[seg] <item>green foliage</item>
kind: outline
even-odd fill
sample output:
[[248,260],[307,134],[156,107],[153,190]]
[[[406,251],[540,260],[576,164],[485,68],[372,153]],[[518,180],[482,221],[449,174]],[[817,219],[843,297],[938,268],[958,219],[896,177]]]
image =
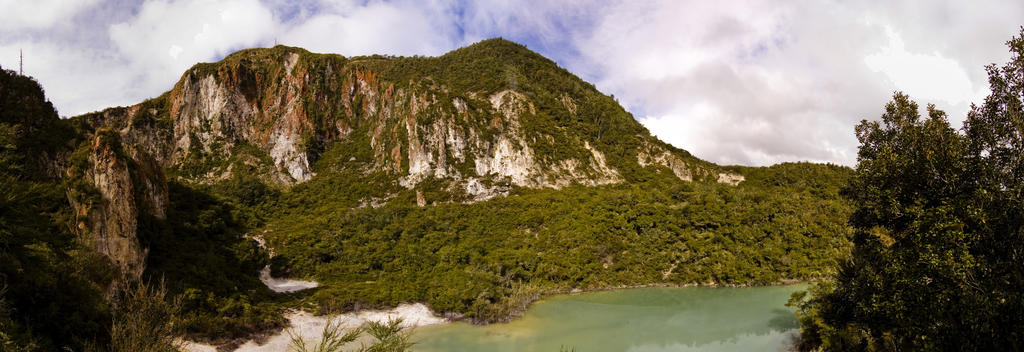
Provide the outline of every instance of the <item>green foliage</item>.
[[855,229],[853,257],[842,262],[834,278],[817,286],[811,298],[793,297],[802,326],[802,349],[853,350],[1020,350],[1024,327],[1024,268],[1020,264],[1020,253],[1024,253],[1024,138],[1024,103],[1024,30],[1009,42],[1013,58],[1005,67],[988,66],[992,94],[970,112],[962,132],[951,129],[944,113],[929,105],[927,119],[919,116],[917,104],[898,92],[878,122],[863,121],[856,129],[861,143],[858,166],[849,193],[857,208],[850,221]]
[[314,344],[310,344],[289,328],[285,331],[289,334],[290,340],[289,351],[302,352],[340,352],[348,344],[354,341],[364,333],[376,340],[368,346],[362,346],[355,350],[361,352],[404,352],[409,350],[413,343],[409,341],[411,331],[401,326],[402,320],[398,318],[382,322],[370,321],[360,328],[347,330],[343,329],[340,322],[329,319],[325,324],[318,342]]
[[[605,153],[609,165],[618,170],[625,179],[632,182],[642,181],[648,176],[636,164],[636,152],[646,140],[672,151],[688,162],[695,171],[716,168],[713,164],[694,158],[687,153],[657,140],[611,97],[600,93],[593,85],[582,80],[550,60],[516,43],[498,38],[485,40],[467,47],[458,49],[437,58],[422,59],[421,65],[430,67],[402,74],[403,78],[418,74],[436,78],[457,92],[476,92],[488,95],[504,90],[513,90],[525,94],[536,107],[536,114],[523,114],[523,127],[529,136],[553,136],[553,143],[544,138],[531,139],[531,147],[535,148],[538,155],[555,160],[574,158],[586,161],[589,155],[580,142],[569,135],[577,136],[592,143],[592,147]],[[578,111],[571,112],[563,99],[573,102]],[[380,67],[382,77],[390,77],[388,68]]]
[[310,344],[306,341],[290,327],[286,331],[290,339],[289,351],[300,352],[340,352],[347,344],[356,340],[362,332],[362,329],[353,329],[346,331],[342,328],[341,322],[333,319],[328,319],[323,328],[319,341],[314,344]]
[[9,305],[4,298],[7,287],[6,279],[0,282],[0,351],[34,351],[39,348],[25,331],[19,331],[22,329],[19,323],[12,319]]
[[9,139],[3,147],[13,148],[17,152],[6,157],[18,158],[4,163],[6,168],[17,165],[20,177],[39,180],[46,177],[42,166],[47,156],[51,156],[69,141],[73,139],[74,131],[67,123],[59,119],[56,111],[50,102],[46,100],[42,87],[31,77],[19,75],[12,71],[0,69],[0,123]]
[[162,281],[159,286],[123,277],[119,282],[119,289],[114,298],[113,321],[110,350],[114,352],[176,352],[182,347],[179,341],[181,330],[175,320],[181,309],[181,302],[180,297],[169,297]]
[[405,352],[415,344],[409,341],[411,332],[401,326],[402,318],[390,319],[385,322],[369,321],[363,329],[367,334],[377,340],[369,346],[360,349],[361,352]]
[[324,285],[310,296],[316,302],[342,310],[370,306],[390,306],[409,301],[422,301],[441,311],[457,312],[477,321],[505,320],[544,293],[570,289],[661,283],[767,284],[789,279],[817,278],[849,249],[848,228],[841,224],[851,209],[839,196],[839,186],[850,176],[849,168],[809,164],[786,164],[764,169],[747,168],[748,180],[739,186],[682,182],[670,175],[642,184],[625,184],[597,187],[572,187],[560,190],[518,190],[512,195],[474,204],[446,203],[416,208],[413,191],[402,191],[382,208],[353,208],[374,189],[355,179],[349,182],[310,181],[283,194],[276,212],[267,216],[267,239],[278,255],[274,262],[276,273],[315,278]]
[[109,309],[102,297],[102,289],[112,279],[109,263],[80,246],[70,231],[71,210],[60,182],[47,177],[39,162],[46,155],[56,155],[67,141],[54,140],[64,136],[67,127],[60,122],[50,103],[46,102],[41,87],[30,78],[5,70],[0,73],[0,292],[0,331],[0,346],[5,349],[50,351],[65,348],[80,349],[87,345],[104,345],[109,338]]
[[[140,233],[140,240],[149,250],[147,261],[147,275],[154,279],[167,279],[169,292],[183,295],[181,322],[186,333],[197,339],[231,339],[246,336],[251,333],[281,327],[285,320],[279,315],[280,301],[258,279],[258,271],[268,263],[268,258],[254,240],[242,237],[244,233],[260,221],[238,208],[247,204],[256,207],[271,192],[262,184],[246,176],[238,176],[215,188],[195,188],[173,181],[169,183],[170,201],[166,224],[158,223],[154,227]],[[224,199],[234,199],[233,203]]]

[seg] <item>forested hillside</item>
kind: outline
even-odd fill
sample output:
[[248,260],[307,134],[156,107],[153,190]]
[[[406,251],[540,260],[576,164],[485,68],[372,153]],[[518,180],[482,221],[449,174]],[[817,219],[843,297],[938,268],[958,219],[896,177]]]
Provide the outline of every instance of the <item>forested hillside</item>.
[[[59,347],[113,349],[126,339],[111,317],[133,316],[123,307],[148,307],[147,317],[167,317],[151,331],[169,331],[226,346],[257,333],[283,328],[285,308],[333,312],[422,301],[439,313],[481,323],[507,320],[542,295],[568,291],[643,285],[761,285],[823,277],[850,249],[851,228],[845,224],[853,209],[840,193],[853,171],[836,165],[790,163],[761,168],[713,165],[656,139],[612,98],[523,46],[496,38],[437,57],[345,57],[288,47],[243,50],[215,63],[197,64],[167,93],[142,103],[59,120],[32,79],[6,72],[2,87],[5,195],[0,222],[4,277],[3,341],[23,349]],[[258,278],[258,271],[269,263],[274,276],[314,279],[320,288],[289,294],[271,292]],[[138,298],[151,304],[121,304]]]

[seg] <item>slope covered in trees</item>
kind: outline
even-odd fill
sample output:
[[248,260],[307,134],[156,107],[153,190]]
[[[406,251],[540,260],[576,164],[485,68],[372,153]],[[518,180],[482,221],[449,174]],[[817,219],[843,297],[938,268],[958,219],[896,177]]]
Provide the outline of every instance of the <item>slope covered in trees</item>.
[[473,204],[447,203],[418,208],[409,190],[380,208],[358,207],[357,199],[331,196],[353,187],[319,187],[315,181],[280,196],[277,209],[269,215],[264,236],[277,253],[275,270],[315,278],[325,285],[310,297],[323,308],[346,309],[362,306],[392,305],[409,301],[424,301],[438,311],[459,313],[478,321],[504,320],[541,294],[581,289],[654,284],[680,285],[693,284],[752,285],[819,277],[848,249],[848,229],[842,222],[852,209],[839,197],[839,187],[850,175],[849,168],[810,164],[782,164],[767,168],[742,168],[748,179],[738,186],[680,181],[668,172],[644,183],[545,190],[523,190],[509,196]]
[[[138,343],[110,324],[112,317],[142,317],[119,307],[145,307],[167,322],[190,338],[228,345],[254,333],[282,328],[285,308],[339,311],[422,300],[438,311],[484,323],[509,319],[540,295],[570,290],[633,285],[750,285],[819,278],[850,246],[850,229],[844,222],[853,210],[839,192],[852,174],[850,168],[797,162],[762,168],[718,166],[657,140],[610,97],[527,48],[502,40],[490,40],[434,58],[358,57],[316,54],[290,47],[244,50],[216,63],[195,65],[170,92],[130,107],[114,108],[65,120],[58,119],[37,85],[24,77],[5,77],[0,95],[19,91],[3,104],[1,185],[6,190],[0,215],[0,269],[7,279],[0,314],[6,344],[44,349]],[[293,294],[274,294],[257,279],[259,270],[269,263],[274,275],[316,279],[321,287]],[[140,291],[110,292],[120,269],[144,268]],[[118,303],[119,297],[147,296],[162,281],[167,292],[153,292],[171,305]],[[109,252],[99,239],[138,251]],[[126,259],[143,258],[142,267],[122,263]],[[277,256],[257,246],[261,238]]]

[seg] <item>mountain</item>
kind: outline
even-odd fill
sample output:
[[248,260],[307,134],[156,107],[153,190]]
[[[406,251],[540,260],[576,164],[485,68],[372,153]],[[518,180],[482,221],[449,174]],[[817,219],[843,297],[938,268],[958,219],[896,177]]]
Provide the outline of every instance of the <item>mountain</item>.
[[[428,178],[440,181],[449,192],[464,194],[464,200],[480,201],[508,192],[511,187],[560,188],[572,185],[595,185],[636,181],[654,167],[667,167],[682,180],[716,180],[735,184],[743,178],[656,139],[612,99],[550,61],[520,45],[501,39],[490,39],[432,59],[376,56],[348,58],[332,54],[315,54],[299,48],[281,46],[240,51],[219,62],[199,64],[186,71],[171,91],[136,105],[76,117],[93,128],[111,128],[119,132],[126,143],[138,145],[173,174],[194,182],[207,183],[225,179],[240,168],[259,174],[265,182],[284,187],[311,180],[319,173],[382,173],[410,190]],[[338,143],[346,143],[345,150],[331,150]]]
[[[0,328],[22,332],[11,341],[77,349],[86,345],[107,346],[119,287],[135,280],[165,283],[168,292],[180,299],[181,313],[173,320],[189,338],[230,346],[256,334],[284,327],[283,310],[303,308],[327,312],[421,302],[450,317],[485,323],[511,319],[542,295],[568,291],[643,285],[746,285],[810,279],[821,275],[849,248],[848,203],[838,194],[852,171],[841,166],[795,163],[759,168],[714,165],[657,139],[609,96],[524,46],[493,38],[437,57],[339,56],[283,46],[239,51],[215,63],[200,63],[187,70],[169,92],[140,103],[60,120],[36,82],[6,70],[0,84],[1,175],[4,187],[20,197],[0,200],[1,274],[23,280],[0,298]],[[320,282],[318,289],[289,294],[271,292],[257,277],[268,264],[274,277],[300,277]],[[52,312],[26,309],[44,295],[67,303]],[[77,316],[81,322],[54,326],[54,315]],[[55,248],[40,266],[37,248]],[[68,291],[59,282],[78,284]],[[5,311],[4,300],[17,310]]]

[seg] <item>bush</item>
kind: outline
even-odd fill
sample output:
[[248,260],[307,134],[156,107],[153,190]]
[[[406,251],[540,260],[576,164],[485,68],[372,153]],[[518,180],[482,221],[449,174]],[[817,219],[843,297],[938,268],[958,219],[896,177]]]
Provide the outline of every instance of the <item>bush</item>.
[[113,325],[111,331],[111,351],[118,352],[176,352],[182,347],[179,339],[183,331],[177,320],[181,307],[181,297],[168,297],[166,288],[162,282],[157,286],[125,277],[118,285],[119,289],[115,295],[113,302]]

